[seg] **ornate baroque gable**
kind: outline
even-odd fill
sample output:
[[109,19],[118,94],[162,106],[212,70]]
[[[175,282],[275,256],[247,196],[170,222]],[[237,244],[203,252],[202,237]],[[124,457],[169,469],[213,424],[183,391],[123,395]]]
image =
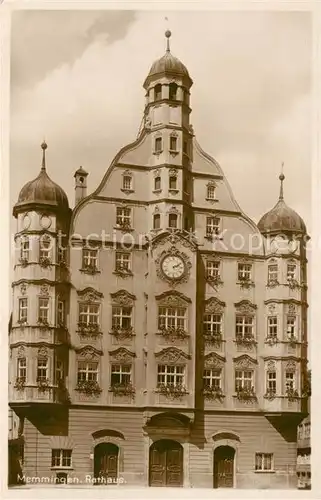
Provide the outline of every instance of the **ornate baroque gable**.
[[100,355],[104,354],[99,350],[91,346],[85,346],[75,350],[77,351],[79,358],[87,360],[98,360]]
[[179,230],[174,231],[176,232],[170,233],[162,233],[154,238],[151,243],[153,249],[158,246],[163,246],[169,244],[175,248],[175,245],[179,244],[190,250],[194,252],[197,250],[197,245],[195,236],[191,233],[187,233]]
[[163,362],[164,363],[186,363],[186,360],[190,359],[190,355],[189,355],[185,353],[181,350],[177,348],[173,347],[168,347],[170,348],[166,348],[161,351],[157,353],[155,353],[155,357],[159,359],[159,361]]
[[187,297],[183,294],[177,291],[167,291],[155,297],[155,298],[158,303],[158,305],[166,307],[186,307],[190,302],[191,304],[191,299]]
[[125,290],[120,290],[118,291],[110,294],[112,299],[113,303],[122,306],[133,306],[135,299],[136,301],[136,296],[132,294]]
[[205,313],[212,314],[216,313],[218,314],[222,314],[226,305],[225,302],[220,301],[219,299],[215,297],[211,297],[205,301]]
[[116,350],[112,351],[108,351],[112,361],[125,362],[131,362],[134,357],[136,357],[136,354],[126,349],[121,347]]
[[87,287],[87,288],[77,291],[78,296],[84,301],[87,302],[94,302],[103,298],[103,294],[90,287]]
[[222,369],[226,360],[225,361],[225,357],[223,357],[215,353],[210,353],[204,357],[204,368],[206,369],[217,368]]
[[233,359],[234,363],[236,368],[241,369],[255,368],[253,366],[257,364],[257,360],[247,355],[241,355],[241,356],[234,358]]
[[248,300],[243,300],[235,304],[235,306],[237,313],[247,315],[254,315],[257,308],[257,305],[253,304]]

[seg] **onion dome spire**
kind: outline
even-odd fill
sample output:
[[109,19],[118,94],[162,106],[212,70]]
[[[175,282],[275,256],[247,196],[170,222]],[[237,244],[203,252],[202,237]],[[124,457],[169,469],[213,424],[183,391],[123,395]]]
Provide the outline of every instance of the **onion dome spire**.
[[42,159],[42,163],[41,170],[44,171],[46,170],[46,160],[45,153],[47,148],[48,148],[47,144],[44,140],[41,146],[43,152]]
[[284,166],[284,162],[282,162],[281,171],[281,173],[279,177],[280,183],[280,191],[279,200],[284,200],[283,191],[283,182],[285,178],[283,171]]
[[167,40],[167,45],[166,52],[169,53],[170,51],[170,40],[169,40],[171,36],[171,34],[172,34],[170,30],[166,30],[165,35],[165,36]]

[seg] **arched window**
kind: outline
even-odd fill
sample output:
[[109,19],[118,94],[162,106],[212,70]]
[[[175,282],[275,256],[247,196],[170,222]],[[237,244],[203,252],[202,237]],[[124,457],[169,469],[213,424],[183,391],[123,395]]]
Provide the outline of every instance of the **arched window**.
[[157,84],[154,89],[154,93],[155,99],[154,99],[155,101],[163,99],[162,98],[162,88],[161,84]]
[[160,214],[154,214],[153,217],[153,229],[160,229],[160,220],[161,222]]
[[172,82],[174,83],[170,83],[169,88],[169,99],[172,100],[176,100],[177,98],[177,91],[178,87],[176,83]]
[[161,189],[161,178],[162,177],[159,176],[155,177],[154,182],[154,190],[156,191]]

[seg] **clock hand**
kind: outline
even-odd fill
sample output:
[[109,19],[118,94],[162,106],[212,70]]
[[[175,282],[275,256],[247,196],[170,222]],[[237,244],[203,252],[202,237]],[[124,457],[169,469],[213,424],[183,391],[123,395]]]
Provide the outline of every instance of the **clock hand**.
[[173,265],[173,269],[174,269],[181,266],[181,263],[175,265]]

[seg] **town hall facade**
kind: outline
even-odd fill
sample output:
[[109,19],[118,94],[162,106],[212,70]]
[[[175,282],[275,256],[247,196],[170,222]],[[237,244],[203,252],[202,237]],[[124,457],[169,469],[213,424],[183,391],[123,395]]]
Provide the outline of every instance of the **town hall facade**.
[[300,216],[285,204],[283,193],[284,174],[280,174],[280,192],[276,205],[256,224],[241,211],[219,164],[200,148],[191,125],[190,93],[193,82],[185,66],[169,51],[170,32],[166,32],[167,52],[153,64],[144,83],[146,97],[144,120],[138,139],[118,152],[96,190],[87,196],[87,172],[81,167],[75,172],[75,206],[72,210],[64,190],[47,175],[46,143],[42,144],[42,166],[38,177],[23,186],[12,212],[16,220],[16,249],[12,295],[12,315],[9,327],[9,402],[10,408],[9,483],[16,483],[17,475],[28,482],[28,477],[54,477],[59,481],[144,486],[227,488],[296,488],[296,427],[306,414],[305,382],[307,357],[307,292],[306,227]]

